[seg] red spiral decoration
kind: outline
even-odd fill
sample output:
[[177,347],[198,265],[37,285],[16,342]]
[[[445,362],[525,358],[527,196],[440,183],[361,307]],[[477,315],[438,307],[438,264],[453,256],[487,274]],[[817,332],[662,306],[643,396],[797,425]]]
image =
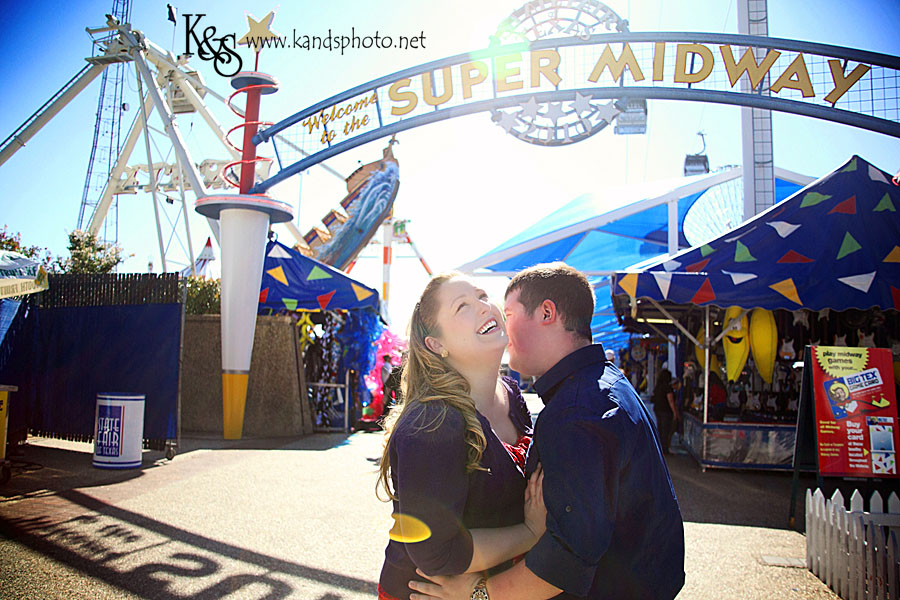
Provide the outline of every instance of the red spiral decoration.
[[[243,170],[245,164],[254,165],[258,162],[273,162],[273,158],[261,157],[256,157],[252,159],[240,159],[226,164],[221,170],[220,175],[224,181],[233,187],[240,188],[240,182],[231,178],[229,171],[239,164]],[[237,116],[241,118],[246,119],[233,104],[233,100],[238,94],[258,90],[269,88],[277,89],[277,85],[267,83],[265,84],[256,84],[243,87],[238,89],[230,95],[226,102],[229,109]],[[228,138],[232,133],[240,129],[243,129],[251,125],[260,126],[269,126],[274,123],[267,121],[249,121],[245,120],[231,129],[225,134],[225,142],[239,154],[243,155],[243,148],[236,145]]]

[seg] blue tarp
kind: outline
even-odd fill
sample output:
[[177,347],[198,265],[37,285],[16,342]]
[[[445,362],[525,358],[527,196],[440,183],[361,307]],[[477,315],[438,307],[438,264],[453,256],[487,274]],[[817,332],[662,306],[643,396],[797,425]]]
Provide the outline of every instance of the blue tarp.
[[855,155],[844,165],[735,229],[703,245],[686,250],[668,259],[663,259],[639,272],[615,274],[614,293],[681,304],[739,306],[744,308],[834,310],[879,308],[900,310],[900,204],[900,188],[890,182],[890,175]]
[[[562,261],[584,272],[617,271],[652,261],[667,253],[668,227],[668,203],[677,202],[678,248],[690,247],[685,230],[685,218],[695,208],[704,210],[703,219],[721,219],[717,212],[723,200],[742,213],[743,197],[739,169],[724,172],[651,182],[604,190],[600,193],[582,195],[541,219],[533,225],[483,256],[461,267],[466,272],[482,269],[498,272],[517,271],[542,262]],[[596,308],[591,327],[596,340],[612,347],[624,346],[629,337],[617,324],[609,293],[609,276],[596,274],[588,278],[594,286]],[[799,190],[810,178],[776,169],[776,202]],[[703,204],[706,199],[715,199],[707,206]]]
[[161,304],[48,308],[20,310],[0,353],[0,381],[20,388],[11,398],[10,430],[28,427],[40,434],[67,439],[89,439],[93,434],[97,393],[123,393],[146,394],[143,439],[154,441],[157,448],[164,440],[177,438],[177,404],[182,311],[182,304]]
[[379,308],[379,297],[376,291],[359,283],[340,271],[306,256],[276,241],[269,241],[267,245],[259,301],[259,312],[303,309],[310,310],[326,310],[372,308],[377,312]]

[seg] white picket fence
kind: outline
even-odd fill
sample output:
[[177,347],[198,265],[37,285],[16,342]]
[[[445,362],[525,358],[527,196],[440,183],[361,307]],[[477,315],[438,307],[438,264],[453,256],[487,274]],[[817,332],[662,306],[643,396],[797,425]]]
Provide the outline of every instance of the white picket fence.
[[844,600],[900,599],[900,553],[897,548],[900,535],[900,499],[894,491],[889,495],[886,513],[881,495],[877,491],[872,494],[869,512],[863,512],[863,498],[857,489],[851,497],[849,511],[845,507],[844,497],[836,490],[830,500],[826,500],[821,490],[806,491],[806,522],[807,568]]

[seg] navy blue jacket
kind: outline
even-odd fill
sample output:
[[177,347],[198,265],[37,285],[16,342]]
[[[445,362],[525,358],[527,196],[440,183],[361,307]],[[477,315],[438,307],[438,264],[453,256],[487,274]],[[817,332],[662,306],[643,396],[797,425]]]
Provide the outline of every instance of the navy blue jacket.
[[[408,543],[391,540],[386,549],[379,585],[396,598],[407,599],[410,593],[408,581],[424,580],[415,573],[416,567],[429,574],[449,575],[463,573],[471,562],[474,547],[468,529],[510,526],[524,522],[524,497],[526,481],[522,470],[493,431],[487,418],[477,412],[487,443],[481,462],[482,470],[466,473],[465,421],[457,410],[449,408],[438,426],[433,423],[440,414],[441,406],[437,401],[412,407],[398,422],[391,436],[389,453],[392,485],[398,498],[394,503],[394,512],[417,519],[427,525],[430,535],[423,541]],[[520,435],[532,435],[530,413],[514,380],[504,377],[510,405],[509,416]]]
[[591,345],[569,354],[534,383],[545,405],[536,422],[534,441],[528,456],[527,473],[532,472],[539,460],[544,469],[543,493],[548,511],[546,532],[525,558],[527,567],[544,580],[565,591],[559,598],[585,597],[594,600],[671,600],[684,585],[684,542],[682,517],[655,429],[634,388],[614,365],[606,361],[602,345]]

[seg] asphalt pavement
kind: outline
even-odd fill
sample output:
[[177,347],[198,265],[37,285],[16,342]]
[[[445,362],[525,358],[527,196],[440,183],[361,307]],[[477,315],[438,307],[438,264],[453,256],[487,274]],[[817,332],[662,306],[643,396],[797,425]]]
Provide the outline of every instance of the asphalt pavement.
[[[150,598],[343,600],[374,598],[388,530],[391,525],[390,506],[375,498],[376,471],[383,439],[381,432],[346,434],[318,434],[298,439],[262,439],[227,442],[210,437],[186,436],[171,462],[160,452],[144,451],[142,469],[111,471],[92,468],[92,445],[31,437],[16,461],[12,479],[0,489],[0,599],[58,599]],[[701,470],[689,455],[673,454],[668,461],[685,520],[687,581],[679,599],[837,598],[802,565],[805,554],[805,535],[786,527],[791,483],[789,474]]]

